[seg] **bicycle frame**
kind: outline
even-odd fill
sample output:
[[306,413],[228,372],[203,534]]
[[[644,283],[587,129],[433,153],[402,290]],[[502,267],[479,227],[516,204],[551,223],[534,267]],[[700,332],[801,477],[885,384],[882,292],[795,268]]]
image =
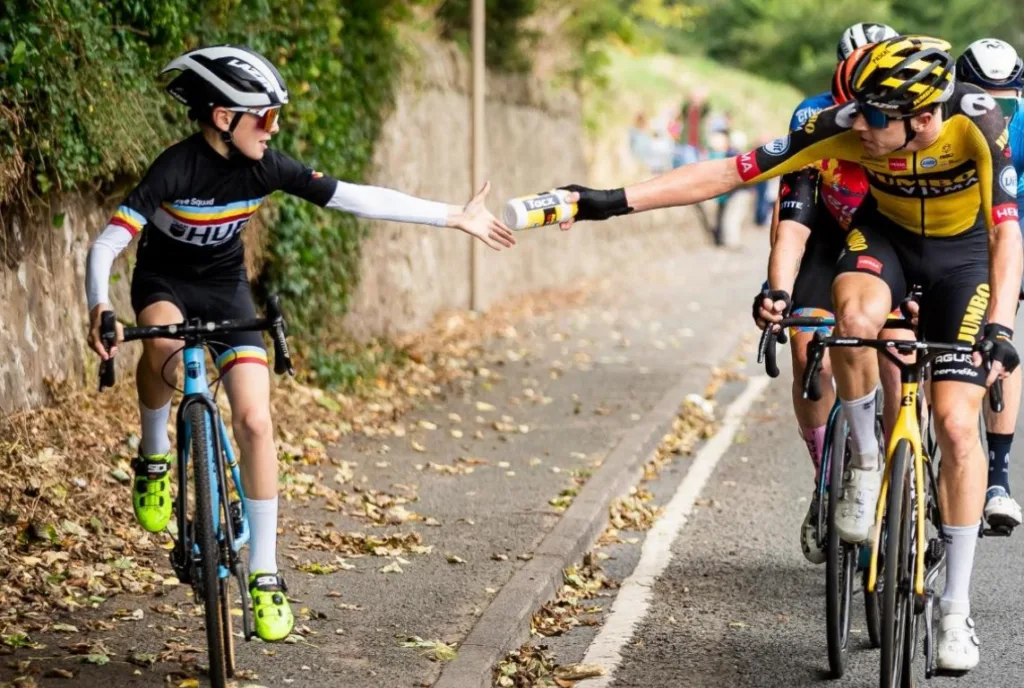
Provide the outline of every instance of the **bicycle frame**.
[[874,540],[872,544],[867,587],[869,592],[876,592],[878,556],[881,540],[882,523],[891,476],[892,460],[898,442],[905,439],[909,442],[914,454],[914,488],[918,497],[916,501],[915,536],[917,544],[914,584],[914,595],[921,597],[925,594],[925,578],[924,563],[927,544],[926,537],[925,491],[925,464],[931,461],[924,451],[918,415],[917,399],[920,389],[920,370],[916,364],[901,364],[901,398],[900,409],[888,444],[880,495],[876,507]]
[[[187,509],[188,466],[191,436],[186,418],[191,407],[197,404],[206,409],[209,464],[205,467],[195,466],[194,470],[208,470],[210,475],[211,502],[214,506],[212,524],[227,557],[223,557],[218,574],[221,579],[229,577],[232,572],[222,563],[238,552],[250,539],[248,520],[244,505],[244,491],[241,480],[239,466],[207,380],[205,361],[205,348],[199,340],[187,339],[183,354],[185,376],[184,395],[177,412],[178,442],[178,479],[177,516],[182,556],[189,545],[193,555],[198,554],[198,544],[186,543],[188,536]],[[239,496],[239,507],[241,511],[241,528],[236,538],[232,524],[221,527],[221,510],[230,517],[231,511],[230,497],[224,459],[226,459],[233,485]],[[216,421],[217,431],[210,427],[211,419]]]

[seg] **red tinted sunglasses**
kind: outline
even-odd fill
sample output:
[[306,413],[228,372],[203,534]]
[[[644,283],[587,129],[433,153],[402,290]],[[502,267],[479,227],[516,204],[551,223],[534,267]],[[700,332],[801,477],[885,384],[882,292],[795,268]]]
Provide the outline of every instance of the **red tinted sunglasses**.
[[270,132],[273,128],[279,117],[281,107],[270,107],[257,109],[240,107],[230,109],[235,112],[241,112],[253,115],[258,118],[258,126],[265,131]]

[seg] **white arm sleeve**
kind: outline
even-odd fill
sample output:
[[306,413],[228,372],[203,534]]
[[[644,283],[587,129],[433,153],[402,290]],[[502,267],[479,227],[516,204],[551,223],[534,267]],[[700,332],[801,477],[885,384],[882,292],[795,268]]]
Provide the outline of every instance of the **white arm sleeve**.
[[98,304],[103,303],[109,304],[109,281],[112,266],[116,258],[131,242],[133,236],[125,227],[109,224],[96,239],[90,248],[87,258],[86,273],[86,286],[88,307],[90,311]]
[[360,217],[410,223],[446,226],[448,217],[448,206],[443,203],[425,200],[388,188],[352,184],[339,181],[333,196],[327,203],[327,207],[351,213]]

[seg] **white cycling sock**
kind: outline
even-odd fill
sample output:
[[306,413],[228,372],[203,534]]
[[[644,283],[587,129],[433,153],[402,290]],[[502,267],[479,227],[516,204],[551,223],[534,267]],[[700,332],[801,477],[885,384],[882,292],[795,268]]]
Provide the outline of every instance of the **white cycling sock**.
[[841,400],[842,407],[849,427],[852,450],[851,464],[858,468],[868,470],[877,469],[879,444],[875,433],[876,409],[876,389],[869,394],[859,399],[849,400]]
[[254,500],[246,498],[244,501],[251,531],[249,568],[251,573],[278,573],[276,557],[278,505],[278,496],[268,500]]
[[148,408],[140,401],[139,405],[142,429],[139,449],[142,456],[164,455],[170,451],[170,442],[168,432],[168,422],[170,414],[171,405],[170,401],[162,407],[154,410]]
[[945,615],[950,613],[970,615],[969,591],[976,545],[978,539],[980,523],[970,526],[952,526],[944,525],[943,528],[947,559],[946,586],[940,601],[940,608]]

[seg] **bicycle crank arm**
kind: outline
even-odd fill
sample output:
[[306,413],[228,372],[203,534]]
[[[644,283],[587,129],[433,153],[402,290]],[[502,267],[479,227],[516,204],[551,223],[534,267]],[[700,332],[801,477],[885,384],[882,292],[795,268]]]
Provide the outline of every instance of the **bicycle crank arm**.
[[925,665],[925,679],[931,679],[935,674],[935,646],[934,623],[934,607],[935,597],[934,592],[928,591],[926,595],[924,614],[924,628],[925,632],[924,643]]

